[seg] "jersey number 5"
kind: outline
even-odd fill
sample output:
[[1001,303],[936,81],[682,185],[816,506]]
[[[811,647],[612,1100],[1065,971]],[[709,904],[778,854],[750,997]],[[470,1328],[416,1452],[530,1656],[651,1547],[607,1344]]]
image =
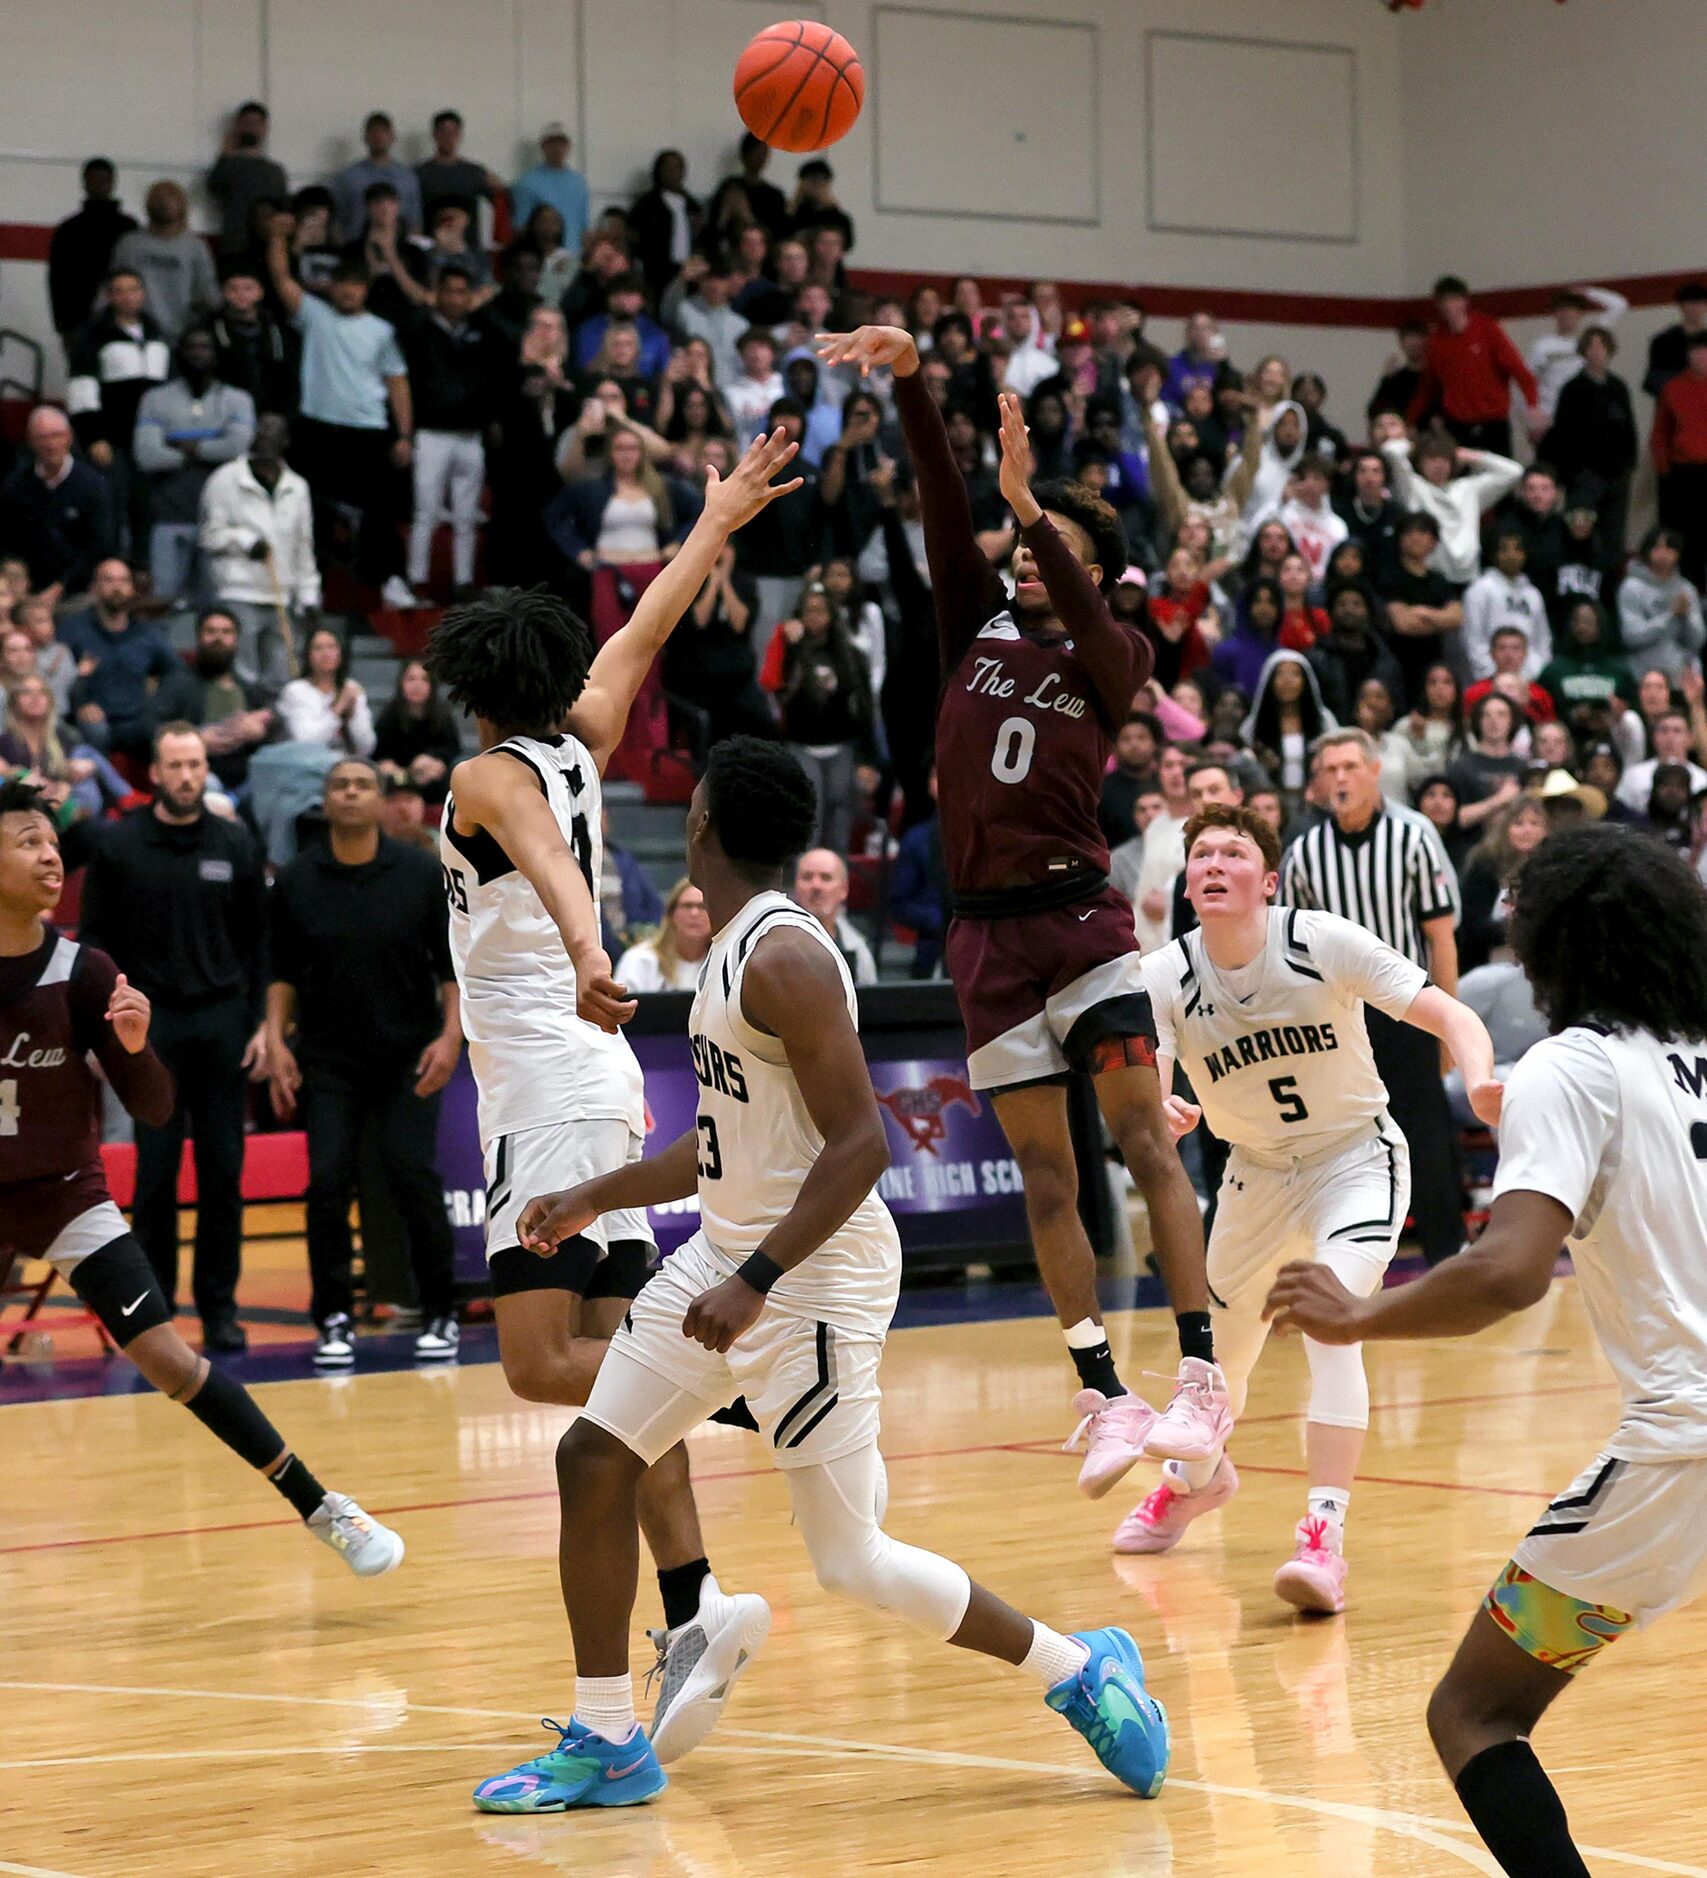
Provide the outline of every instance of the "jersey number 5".
[[701,1149],[696,1171],[700,1178],[708,1180],[718,1180],[723,1170],[715,1118],[701,1114],[697,1119],[697,1128],[700,1139]]
[[1031,768],[1036,740],[1036,726],[1029,718],[1016,716],[1003,721],[997,732],[991,760],[991,771],[997,780],[1007,784],[1016,784],[1024,780]]
[[1282,1077],[1268,1080],[1268,1088],[1280,1109],[1279,1120],[1288,1124],[1300,1122],[1308,1118],[1308,1110],[1297,1090],[1296,1077]]

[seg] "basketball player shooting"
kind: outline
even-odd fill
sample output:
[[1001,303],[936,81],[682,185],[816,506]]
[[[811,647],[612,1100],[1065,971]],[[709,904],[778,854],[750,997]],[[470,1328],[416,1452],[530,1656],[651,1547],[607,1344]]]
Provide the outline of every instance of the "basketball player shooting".
[[[1392,1120],[1366,1032],[1365,1004],[1441,1039],[1462,1071],[1472,1107],[1489,1124],[1500,1114],[1491,1040],[1479,1016],[1427,980],[1424,971],[1363,928],[1328,912],[1274,907],[1281,850],[1270,824],[1246,807],[1203,807],[1186,825],[1186,891],[1200,926],[1145,960],[1164,1078],[1181,1062],[1202,1106],[1168,1095],[1169,1125],[1182,1137],[1203,1117],[1231,1150],[1207,1251],[1217,1348],[1237,1416],[1268,1333],[1262,1303],[1281,1264],[1298,1255],[1315,1260],[1361,1298],[1379,1290],[1408,1213],[1411,1187],[1408,1144]],[[1347,1576],[1345,1521],[1369,1417],[1369,1389],[1359,1351],[1306,1341],[1311,1381],[1306,1416],[1307,1501],[1292,1555],[1275,1574],[1276,1595],[1303,1611],[1329,1615],[1344,1610]],[[1198,1462],[1167,1461],[1161,1481],[1115,1533],[1116,1552],[1153,1553],[1171,1550],[1193,1520],[1231,1500],[1238,1483],[1232,1461],[1220,1450]]]
[[1544,1512],[1494,1582],[1428,1706],[1427,1723],[1438,1755],[1478,1833],[1510,1878],[1589,1878],[1561,1801],[1529,1742],[1549,1706],[1618,1638],[1698,1598],[1707,1588],[1707,1013],[1707,898],[1686,859],[1649,837],[1603,823],[1553,834],[1524,864],[1507,933],[1552,1034],[1523,1055],[1505,1086],[1491,1219],[1478,1242],[1413,1284],[1361,1298],[1322,1264],[1288,1264],[1277,1276],[1266,1307],[1276,1327],[1338,1346],[1373,1339],[1468,1336],[1544,1299],[1566,1237],[1587,1316],[1624,1397],[1619,1425],[1599,1455]]
[[[682,547],[595,656],[589,631],[568,607],[542,591],[495,590],[445,616],[430,641],[429,662],[449,696],[476,718],[481,753],[455,768],[439,835],[454,961],[475,1080],[487,1186],[486,1244],[501,1362],[511,1389],[525,1401],[583,1404],[616,1325],[645,1280],[656,1247],[643,1209],[618,1212],[570,1235],[543,1260],[517,1242],[517,1220],[529,1194],[617,1169],[643,1153],[644,1101],[640,1066],[619,1027],[635,1011],[602,947],[595,890],[602,874],[602,775],[646,674],[734,532],[800,480],[772,482],[796,453],[783,430],[755,441],[726,480],[710,473],[703,510]],[[761,1643],[770,1618],[761,1598],[723,1595],[706,1560],[684,1448],[664,1455],[641,1489],[641,1516],[658,1571],[666,1625],[657,1635],[663,1682],[653,1729],[665,1760],[691,1746],[717,1720],[730,1678],[715,1672],[723,1649]]]
[[147,1258],[110,1197],[100,1155],[101,1081],[89,1064],[91,1056],[131,1116],[148,1125],[163,1126],[175,1106],[171,1075],[148,1045],[151,1005],[103,953],[63,937],[48,923],[65,883],[57,835],[36,789],[17,777],[0,786],[0,1273],[15,1256],[45,1260],[60,1272],[126,1357],[159,1392],[182,1406],[283,1496],[317,1539],[339,1553],[358,1577],[378,1577],[402,1562],[404,1542],[343,1494],[324,1489],[240,1384],[185,1344]]
[[[1018,400],[1003,393],[1001,489],[1019,525],[1012,601],[977,543],[969,501],[940,413],[921,380],[916,344],[904,329],[869,326],[819,339],[825,364],[889,367],[920,494],[942,667],[935,738],[943,848],[953,899],[945,954],[966,1028],[970,1082],[988,1093],[1021,1170],[1033,1247],[1082,1385],[1074,1406],[1087,1449],[1078,1484],[1092,1498],[1105,1494],[1143,1454],[1201,1461],[1224,1441],[1231,1423],[1225,1384],[1213,1359],[1201,1216],[1167,1127],[1155,1061],[1155,1036],[1129,904],[1108,882],[1109,853],[1098,824],[1099,792],[1115,734],[1154,663],[1147,641],[1114,620],[1106,599],[1126,565],[1126,540],[1115,512],[1076,482],[1031,485],[1032,458]],[[1090,1072],[1102,1112],[1147,1205],[1158,1263],[1177,1319],[1181,1358],[1178,1391],[1162,1418],[1121,1383],[1102,1323],[1094,1256],[1077,1211],[1077,1176],[1064,1086],[1072,1069]]]
[[636,1489],[645,1471],[720,1407],[744,1394],[787,1482],[793,1512],[821,1585],[933,1636],[1025,1670],[1115,1777],[1146,1798],[1160,1792],[1168,1759],[1167,1717],[1145,1688],[1138,1646],[1119,1628],[1063,1636],[1006,1605],[948,1560],[891,1539],[879,1525],[879,1360],[898,1297],[901,1261],[896,1225],[874,1189],[890,1155],[858,1035],[856,993],[846,964],[820,923],[787,897],[788,868],[812,837],[814,792],[797,758],[782,745],[737,737],[716,746],[688,811],[688,876],[702,890],[715,934],[689,1020],[700,1097],[696,1125],[657,1156],[535,1200],[522,1215],[521,1238],[544,1256],[603,1212],[698,1197],[703,1225],[642,1290],[610,1347],[585,1409],[558,1447],[563,1497],[563,1579],[574,1641],[577,1701],[555,1749],[477,1787],[475,1805],[490,1812],[536,1812],[642,1803],[662,1790],[666,1779],[634,1716],[628,1633],[637,1577]]

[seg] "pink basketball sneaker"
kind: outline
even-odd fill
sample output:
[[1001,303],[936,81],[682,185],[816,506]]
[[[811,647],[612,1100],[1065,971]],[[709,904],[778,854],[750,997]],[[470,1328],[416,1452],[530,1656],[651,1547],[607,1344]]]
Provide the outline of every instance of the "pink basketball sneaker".
[[1273,1585],[1278,1597],[1305,1613],[1329,1615],[1343,1613],[1348,1565],[1342,1549],[1343,1535],[1328,1520],[1308,1515],[1296,1528],[1296,1547],[1293,1557],[1278,1569]]
[[1113,1535],[1112,1550],[1120,1555],[1160,1554],[1173,1549],[1193,1520],[1226,1504],[1238,1490],[1238,1477],[1230,1460],[1223,1455],[1212,1478],[1201,1488],[1191,1492],[1167,1473],[1156,1487],[1122,1522]]
[[1156,1413],[1143,1398],[1130,1393],[1113,1398],[1105,1397],[1100,1391],[1088,1388],[1078,1391],[1072,1406],[1081,1419],[1063,1449],[1070,1453],[1084,1448],[1085,1456],[1078,1478],[1079,1489],[1092,1499],[1104,1496],[1144,1454],[1146,1437]]
[[1180,1363],[1175,1393],[1167,1409],[1154,1421],[1146,1441],[1146,1451],[1155,1458],[1194,1462],[1207,1461],[1225,1444],[1233,1429],[1233,1417],[1224,1376],[1218,1365],[1187,1356]]

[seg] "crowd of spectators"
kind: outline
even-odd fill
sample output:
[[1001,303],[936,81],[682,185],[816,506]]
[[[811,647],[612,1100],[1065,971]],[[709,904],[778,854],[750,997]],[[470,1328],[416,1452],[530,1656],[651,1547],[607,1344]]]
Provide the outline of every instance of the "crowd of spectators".
[[[1329,386],[1300,359],[1233,359],[1212,312],[1193,313],[1170,348],[1134,297],[1069,306],[1050,282],[992,297],[969,277],[880,301],[849,282],[856,232],[822,157],[779,182],[758,139],[702,194],[681,151],[663,150],[631,203],[595,208],[562,124],[543,127],[539,161],[510,182],[465,154],[454,110],[432,119],[432,156],[409,167],[384,112],[366,119],[362,159],[295,191],[267,151],[266,109],[243,105],[207,180],[218,231],[193,233],[179,183],[152,183],[140,227],[120,206],[112,164],[87,164],[83,205],[54,232],[48,284],[69,373],[65,407],[40,405],[0,493],[0,762],[43,778],[67,828],[89,832],[151,785],[163,725],[199,727],[214,815],[246,818],[275,872],[337,763],[361,758],[380,778],[389,838],[426,841],[462,741],[424,666],[404,663],[391,698],[371,698],[350,673],[350,633],[488,582],[544,583],[575,603],[601,641],[618,628],[692,526],[707,478],[775,424],[799,439],[801,486],[742,531],[708,577],[642,696],[612,774],[649,785],[661,749],[694,763],[732,731],[786,738],[819,785],[820,825],[796,886],[866,983],[887,968],[938,976],[946,911],[931,746],[936,651],[916,500],[884,373],[856,380],[817,361],[814,334],[868,319],[913,330],[989,556],[1001,564],[1014,537],[995,474],[996,392],[1023,395],[1040,475],[1075,475],[1117,510],[1130,550],[1112,605],[1155,649],[1155,678],[1133,698],[1104,787],[1101,824],[1146,947],[1180,930],[1180,836],[1197,788],[1226,786],[1294,840],[1331,817],[1320,740],[1346,728],[1367,733],[1384,805],[1426,823],[1461,910],[1461,962],[1499,962],[1508,887],[1526,855],[1568,816],[1641,823],[1707,866],[1707,713],[1701,667],[1707,540],[1707,285],[1688,284],[1647,354],[1658,521],[1631,541],[1632,487],[1641,447],[1629,387],[1615,369],[1622,298],[1602,287],[1566,290],[1527,358],[1453,275],[1435,283],[1432,318],[1408,322],[1374,387]],[[611,844],[599,895],[620,972],[642,991],[689,984],[708,941],[700,897],[683,882],[661,903],[633,858]],[[193,649],[172,650],[172,614],[195,616]]]

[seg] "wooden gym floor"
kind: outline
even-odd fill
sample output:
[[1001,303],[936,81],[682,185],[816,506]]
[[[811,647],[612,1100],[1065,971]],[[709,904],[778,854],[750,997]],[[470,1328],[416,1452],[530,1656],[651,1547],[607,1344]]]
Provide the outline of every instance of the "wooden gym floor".
[[[1588,1334],[1573,1281],[1563,1280],[1534,1312],[1466,1344],[1373,1351],[1375,1423],[1351,1518],[1352,1608],[1344,1620],[1297,1621],[1269,1591],[1303,1500],[1300,1350],[1271,1345],[1234,1449],[1244,1490],[1165,1559],[1114,1560],[1105,1541],[1147,1477],[1094,1506],[1078,1497],[1065,1455],[1069,1376],[1055,1327],[1036,1317],[899,1331],[884,1365],[892,1531],[956,1556],[980,1579],[1063,1629],[1117,1621],[1137,1635],[1176,1731],[1171,1781],[1148,1806],[1118,1790],[1024,1680],[828,1601],[813,1582],[781,1489],[752,1436],[710,1428],[692,1444],[711,1557],[724,1583],[769,1597],[776,1627],[717,1734],[649,1808],[528,1820],[478,1816],[467,1802],[474,1781],[548,1745],[537,1718],[569,1713],[573,1693],[556,1578],[552,1448],[569,1415],[511,1400],[496,1365],[286,1381],[261,1387],[263,1405],[318,1472],[399,1527],[410,1555],[393,1577],[359,1584],[187,1416],[146,1394],[1,1405],[0,1872],[45,1878],[268,1878],[272,1874],[597,1874],[599,1878],[795,1878],[919,1869],[965,1876],[1318,1873],[1373,1878],[1494,1871],[1433,1762],[1421,1723],[1426,1694],[1488,1581],[1547,1499],[1589,1459],[1616,1416],[1616,1394]],[[1707,1873],[1707,1808],[1700,1796],[1706,1606],[1613,1647],[1540,1734],[1595,1872]],[[1170,1367],[1168,1319],[1153,1310],[1111,1319],[1127,1373]],[[643,1669],[656,1591],[643,1577],[634,1667]]]

